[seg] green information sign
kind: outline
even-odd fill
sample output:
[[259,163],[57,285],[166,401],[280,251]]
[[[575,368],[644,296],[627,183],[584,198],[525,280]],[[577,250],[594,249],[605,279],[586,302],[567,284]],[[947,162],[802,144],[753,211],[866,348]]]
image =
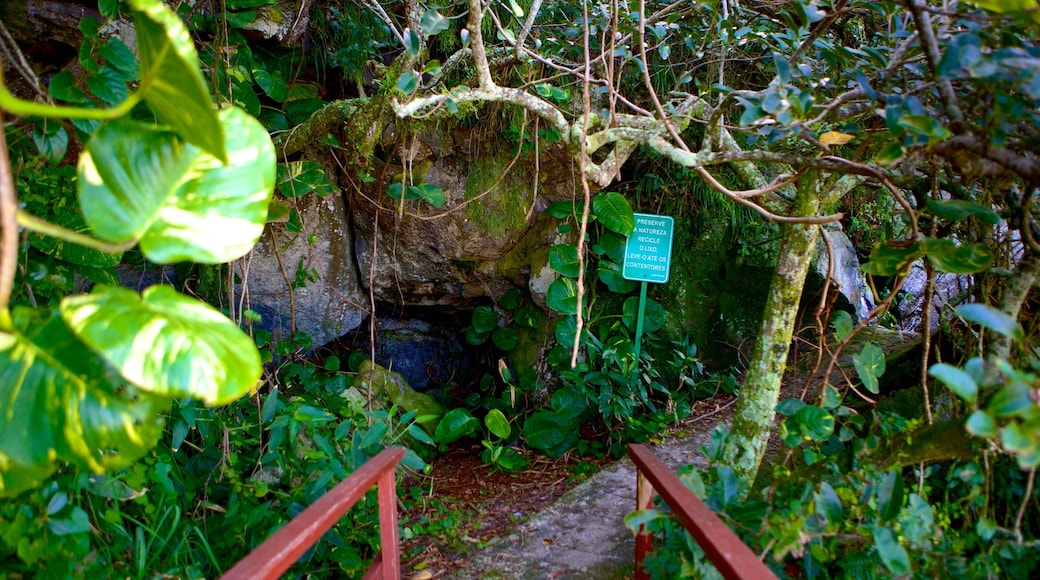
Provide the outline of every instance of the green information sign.
[[635,281],[659,283],[667,282],[669,275],[674,222],[673,218],[669,216],[636,213],[634,231],[627,241],[622,273],[623,278]]

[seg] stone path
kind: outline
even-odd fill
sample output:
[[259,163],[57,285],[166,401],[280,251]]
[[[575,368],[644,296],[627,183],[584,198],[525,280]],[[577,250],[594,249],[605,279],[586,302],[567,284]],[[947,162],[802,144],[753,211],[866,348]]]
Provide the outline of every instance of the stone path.
[[[632,576],[634,552],[634,537],[624,523],[624,516],[635,509],[636,470],[631,461],[627,457],[602,470],[566,494],[554,504],[517,526],[512,533],[480,550],[474,550],[465,556],[471,565],[470,569],[457,571],[447,577],[457,580],[489,579],[518,580],[550,579],[557,580],[620,580]],[[706,467],[706,460],[699,448],[708,444],[711,433],[717,424],[728,419],[728,413],[719,413],[682,425],[688,432],[684,436],[672,438],[650,449],[673,470],[690,463]]]

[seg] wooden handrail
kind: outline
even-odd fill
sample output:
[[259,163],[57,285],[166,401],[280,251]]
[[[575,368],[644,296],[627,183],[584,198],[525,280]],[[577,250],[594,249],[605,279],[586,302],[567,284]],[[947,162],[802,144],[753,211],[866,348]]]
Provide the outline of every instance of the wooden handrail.
[[[645,445],[629,444],[628,454],[637,467],[637,510],[648,509],[652,506],[652,495],[655,490],[671,508],[675,516],[692,536],[724,578],[753,580],[778,578],[744,542],[663,463]],[[642,525],[636,537],[635,580],[645,580],[649,578],[642,565],[646,555],[651,551],[651,536]]]
[[364,578],[380,578],[384,580],[399,580],[401,575],[398,538],[395,467],[406,454],[402,447],[391,447],[378,454],[295,517],[224,574],[222,578],[232,580],[277,579],[374,486],[378,485],[378,495],[380,526],[380,550]]

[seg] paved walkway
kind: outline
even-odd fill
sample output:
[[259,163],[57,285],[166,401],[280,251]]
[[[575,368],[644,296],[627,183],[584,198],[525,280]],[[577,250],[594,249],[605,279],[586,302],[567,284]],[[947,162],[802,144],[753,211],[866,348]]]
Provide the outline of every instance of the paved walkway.
[[[471,564],[471,569],[458,571],[447,577],[457,580],[489,579],[518,580],[550,579],[557,580],[619,580],[632,577],[635,539],[624,523],[624,516],[635,509],[636,470],[631,461],[626,458],[599,472],[570,491],[554,504],[516,527],[512,533],[480,550],[475,550],[465,555]],[[690,463],[703,467],[707,464],[700,448],[707,445],[713,428],[729,415],[721,413],[684,426],[690,432],[685,436],[671,439],[650,449],[673,470]]]

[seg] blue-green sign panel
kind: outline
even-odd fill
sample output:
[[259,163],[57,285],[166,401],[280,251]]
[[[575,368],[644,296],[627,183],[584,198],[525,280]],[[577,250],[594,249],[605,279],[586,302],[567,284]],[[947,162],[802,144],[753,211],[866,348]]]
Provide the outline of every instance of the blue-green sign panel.
[[674,222],[673,218],[669,216],[636,213],[634,231],[627,240],[622,275],[627,280],[661,283],[667,282],[669,275]]

